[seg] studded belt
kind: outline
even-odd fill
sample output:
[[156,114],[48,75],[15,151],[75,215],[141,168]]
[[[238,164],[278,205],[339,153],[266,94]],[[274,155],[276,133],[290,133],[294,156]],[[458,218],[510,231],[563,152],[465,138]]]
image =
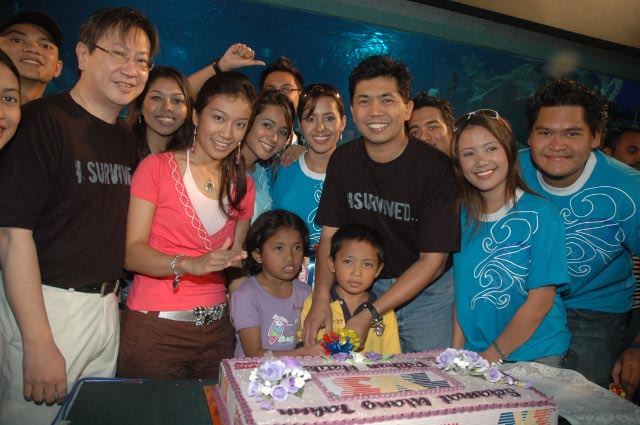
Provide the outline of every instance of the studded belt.
[[199,306],[191,310],[169,311],[162,311],[157,314],[159,318],[170,320],[188,322],[193,322],[197,327],[206,324],[210,324],[214,321],[220,320],[227,312],[229,303],[225,302],[214,306],[206,306],[208,307]]

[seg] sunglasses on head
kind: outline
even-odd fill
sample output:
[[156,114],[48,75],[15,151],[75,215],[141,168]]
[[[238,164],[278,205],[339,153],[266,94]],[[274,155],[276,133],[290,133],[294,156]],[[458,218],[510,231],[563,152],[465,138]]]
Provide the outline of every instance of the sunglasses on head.
[[[477,114],[486,115],[491,119],[498,120],[501,118],[499,114],[496,110],[488,109],[480,109],[475,111],[466,113],[462,115],[458,119],[458,124],[464,118],[466,122]],[[454,128],[454,132],[457,132],[458,127]]]

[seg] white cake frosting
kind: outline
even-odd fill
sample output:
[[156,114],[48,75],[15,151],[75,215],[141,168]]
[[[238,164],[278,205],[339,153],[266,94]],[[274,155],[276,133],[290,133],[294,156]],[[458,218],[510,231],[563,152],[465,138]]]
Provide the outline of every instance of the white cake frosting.
[[275,410],[262,410],[260,403],[247,395],[250,373],[264,362],[265,358],[231,359],[222,361],[219,384],[216,395],[219,410],[223,424],[325,424],[425,424],[508,424],[512,423],[557,424],[556,404],[536,389],[492,383],[478,377],[463,375],[451,375],[435,367],[435,356],[441,352],[423,352],[395,356],[385,361],[357,364],[338,362],[319,357],[296,358],[311,375],[311,380],[306,383],[302,398],[291,396],[280,402],[275,402]]

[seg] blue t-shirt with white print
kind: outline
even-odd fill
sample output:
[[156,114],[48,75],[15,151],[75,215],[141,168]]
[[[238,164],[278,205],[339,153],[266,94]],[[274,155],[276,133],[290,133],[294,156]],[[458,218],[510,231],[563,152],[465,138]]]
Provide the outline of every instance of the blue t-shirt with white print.
[[547,185],[532,161],[529,149],[519,152],[524,179],[531,188],[549,199],[560,209],[565,228],[567,261],[571,282],[568,290],[562,293],[564,303],[567,308],[572,308],[614,313],[624,313],[631,309],[632,297],[636,284],[632,271],[632,261],[631,252],[640,253],[640,215],[638,211],[640,204],[640,172],[598,151],[592,152],[580,177],[570,187],[558,188]]
[[263,166],[260,162],[256,162],[254,171],[247,170],[247,174],[253,179],[255,186],[255,191],[254,214],[251,221],[253,223],[257,217],[263,213],[272,209],[272,200],[270,192],[272,177],[272,168]]
[[308,227],[310,236],[310,246],[319,243],[321,230],[321,226],[314,223],[320,199],[325,178],[325,174],[313,172],[307,165],[304,159],[306,155],[302,155],[296,162],[286,167],[280,166],[278,170],[277,177],[271,188],[272,206],[274,209],[279,208],[287,210],[296,214],[305,221]]
[[[461,211],[462,234],[461,249],[454,257],[455,301],[458,321],[466,340],[464,348],[478,352],[486,350],[501,334],[527,299],[529,290],[552,285],[560,291],[569,281],[564,250],[564,235],[562,222],[557,209],[547,199],[518,190],[516,206],[507,205],[497,212],[485,216],[476,227],[466,225],[466,209]],[[549,356],[561,355],[567,351],[570,341],[570,333],[567,327],[566,311],[557,291],[553,305],[532,336],[509,356],[512,361],[530,361]]]

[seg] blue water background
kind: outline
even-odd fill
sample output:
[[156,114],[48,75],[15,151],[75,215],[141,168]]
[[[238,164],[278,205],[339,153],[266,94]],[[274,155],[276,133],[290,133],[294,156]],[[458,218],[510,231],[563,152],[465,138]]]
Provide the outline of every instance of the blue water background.
[[[176,66],[188,75],[204,66],[214,58],[222,55],[228,46],[239,41],[246,43],[256,51],[256,57],[268,63],[282,55],[291,58],[303,73],[306,83],[324,82],[336,85],[348,102],[348,76],[353,67],[363,59],[373,54],[388,54],[400,59],[408,65],[414,77],[413,92],[430,91],[446,98],[453,103],[457,115],[480,108],[496,109],[512,123],[520,142],[526,142],[527,128],[524,105],[528,96],[549,76],[550,66],[542,61],[499,51],[445,40],[439,38],[305,12],[238,0],[222,0],[213,2],[165,0],[93,1],[9,0],[0,5],[0,16],[6,16],[18,10],[37,9],[45,11],[58,20],[65,34],[61,55],[64,65],[63,74],[49,85],[47,94],[72,87],[77,79],[75,49],[80,24],[96,9],[111,6],[126,6],[141,9],[157,26],[161,41],[156,63]],[[638,123],[640,112],[640,83],[577,69],[566,74],[593,87],[613,102],[611,110],[614,121]],[[349,113],[349,120],[344,139],[348,140],[358,135]],[[245,72],[257,83],[261,68],[244,68]]]

